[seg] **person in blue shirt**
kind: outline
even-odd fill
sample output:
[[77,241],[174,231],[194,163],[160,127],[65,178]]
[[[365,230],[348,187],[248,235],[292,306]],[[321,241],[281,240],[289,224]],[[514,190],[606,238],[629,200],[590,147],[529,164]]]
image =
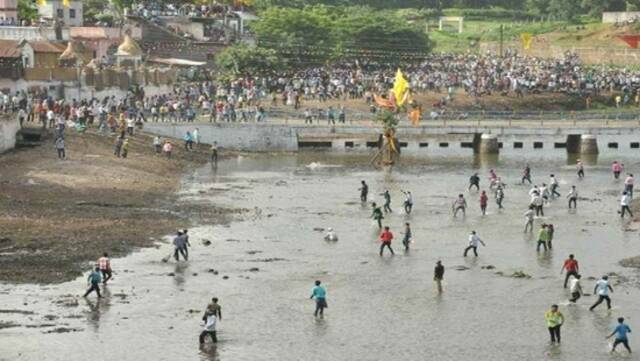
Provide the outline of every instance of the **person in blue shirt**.
[[616,337],[611,350],[612,353],[615,352],[616,348],[619,344],[623,344],[630,354],[632,352],[629,346],[628,342],[627,333],[631,332],[629,326],[624,323],[624,317],[619,317],[618,320],[618,324],[614,330],[607,338],[608,339],[615,335]]
[[102,298],[99,286],[101,279],[100,268],[95,266],[95,270],[92,271],[88,277],[88,282],[90,283],[90,287],[85,293],[82,297],[87,297],[90,293],[94,291],[98,294],[98,298]]
[[316,303],[316,308],[314,314],[315,317],[318,317],[318,315],[323,316],[323,310],[328,307],[326,300],[326,292],[325,288],[321,286],[321,281],[317,280],[315,282],[315,286],[312,290],[312,293],[310,299],[314,299],[315,297]]

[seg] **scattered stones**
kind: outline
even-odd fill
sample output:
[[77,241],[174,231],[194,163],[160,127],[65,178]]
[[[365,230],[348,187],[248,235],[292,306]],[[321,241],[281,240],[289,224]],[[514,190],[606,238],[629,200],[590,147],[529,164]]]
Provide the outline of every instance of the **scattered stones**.
[[62,298],[55,301],[53,302],[56,304],[65,307],[76,307],[79,305],[78,300],[74,297],[70,295],[66,295],[68,296],[63,296]]
[[44,333],[63,333],[78,332],[83,330],[84,329],[76,328],[63,327],[59,327],[52,330],[47,331]]
[[11,309],[0,309],[0,313],[9,313],[16,314],[31,315],[35,313],[32,311],[19,310]]
[[229,276],[225,275],[221,278],[223,278],[225,280],[229,279]]
[[636,256],[634,257],[626,258],[619,261],[619,264],[624,267],[635,268],[640,268],[640,256]]
[[18,327],[21,325],[11,322],[0,321],[0,329],[4,329]]
[[531,277],[531,276],[527,274],[523,271],[516,271],[509,277],[516,278],[523,278],[530,279]]
[[215,274],[213,275],[218,275],[218,271],[214,269],[208,269],[207,272],[210,273]]
[[171,272],[167,274],[167,276],[174,277],[175,275],[175,273],[173,272]]
[[264,262],[268,263],[271,262],[284,261],[288,261],[287,259],[275,257],[276,258],[269,258],[261,259],[249,260],[249,262]]
[[212,242],[211,241],[207,239],[204,239],[203,238],[202,243],[204,246],[208,246],[212,244]]

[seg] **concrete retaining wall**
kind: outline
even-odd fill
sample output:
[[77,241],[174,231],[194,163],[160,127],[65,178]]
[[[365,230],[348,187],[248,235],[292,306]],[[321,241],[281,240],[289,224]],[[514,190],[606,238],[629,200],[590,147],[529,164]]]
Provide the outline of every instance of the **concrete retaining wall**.
[[[559,152],[567,152],[569,135],[592,134],[596,136],[600,153],[609,153],[614,154],[623,151],[640,152],[640,127],[610,128],[569,127],[563,128],[474,127],[399,127],[398,137],[402,150],[410,153],[440,155],[468,153],[472,155],[474,148],[474,136],[481,134],[490,134],[496,136],[499,146],[499,153],[507,155],[551,154]],[[206,143],[217,141],[219,146],[235,150],[254,151],[295,151],[299,148],[323,148],[334,151],[368,151],[376,147],[381,128],[366,126],[307,126],[278,124],[198,123],[146,123],[144,128],[147,132],[173,138],[182,139],[186,131],[192,131],[198,126],[201,142]]]
[[220,147],[236,150],[255,151],[295,151],[299,148],[295,129],[291,127],[277,125],[259,124],[193,124],[183,123],[179,124],[159,123],[146,123],[144,127],[145,132],[182,140],[187,131],[191,132],[197,127],[199,130],[199,137],[201,142],[209,144],[217,142]]
[[0,153],[3,153],[14,148],[16,144],[16,137],[17,133],[20,129],[19,121],[14,117],[9,118],[0,118]]

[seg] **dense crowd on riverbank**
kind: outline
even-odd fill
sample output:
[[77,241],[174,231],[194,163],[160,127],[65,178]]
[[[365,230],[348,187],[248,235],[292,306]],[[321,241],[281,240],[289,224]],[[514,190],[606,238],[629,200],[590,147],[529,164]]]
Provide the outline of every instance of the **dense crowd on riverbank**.
[[[374,94],[386,94],[393,86],[396,68],[388,65],[358,62],[296,71],[276,71],[267,75],[247,75],[230,80],[183,81],[176,84],[170,93],[151,96],[145,96],[143,91],[98,99],[64,101],[45,94],[7,93],[0,97],[0,109],[18,112],[21,119],[51,125],[57,121],[92,122],[96,120],[104,124],[120,119],[121,115],[138,123],[149,121],[190,122],[199,117],[209,121],[265,121],[268,107],[289,108],[303,117],[312,116],[319,119],[335,117],[343,104],[328,106],[317,105],[330,100],[342,102],[363,100],[373,112],[377,109]],[[586,109],[591,107],[592,96],[608,94],[616,108],[631,105],[640,106],[640,72],[621,68],[585,67],[575,55],[569,53],[562,59],[543,59],[510,54],[501,59],[493,54],[480,55],[472,54],[463,55],[441,54],[429,56],[422,64],[407,66],[402,70],[414,93],[440,93],[439,101],[422,107],[432,107],[431,116],[435,117],[446,111],[448,104],[461,92],[473,98],[492,95],[511,96],[525,98],[532,94],[559,93],[583,97]],[[310,107],[304,102],[315,101],[315,107]]]

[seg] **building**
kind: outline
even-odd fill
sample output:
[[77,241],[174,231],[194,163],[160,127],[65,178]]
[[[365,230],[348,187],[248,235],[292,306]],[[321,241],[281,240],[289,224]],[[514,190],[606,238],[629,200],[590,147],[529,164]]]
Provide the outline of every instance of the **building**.
[[69,6],[65,7],[62,0],[47,0],[45,4],[38,5],[38,12],[40,16],[53,20],[57,19],[62,21],[67,26],[84,26],[83,9],[83,3],[79,0],[68,0]]
[[31,42],[21,42],[23,63],[25,68],[57,68],[59,65],[59,59],[62,53],[66,50],[67,46],[65,44],[42,41],[35,41]]
[[69,29],[70,31],[70,37],[75,41],[79,41],[83,42],[85,46],[93,51],[92,57],[98,59],[103,59],[108,56],[114,54],[118,46],[122,41],[124,33],[122,28],[92,27],[73,27]]
[[17,5],[17,0],[0,0],[0,20],[3,20],[5,25],[12,24],[18,24]]
[[18,42],[10,40],[0,40],[0,78],[17,79],[22,75],[22,67],[21,54]]

